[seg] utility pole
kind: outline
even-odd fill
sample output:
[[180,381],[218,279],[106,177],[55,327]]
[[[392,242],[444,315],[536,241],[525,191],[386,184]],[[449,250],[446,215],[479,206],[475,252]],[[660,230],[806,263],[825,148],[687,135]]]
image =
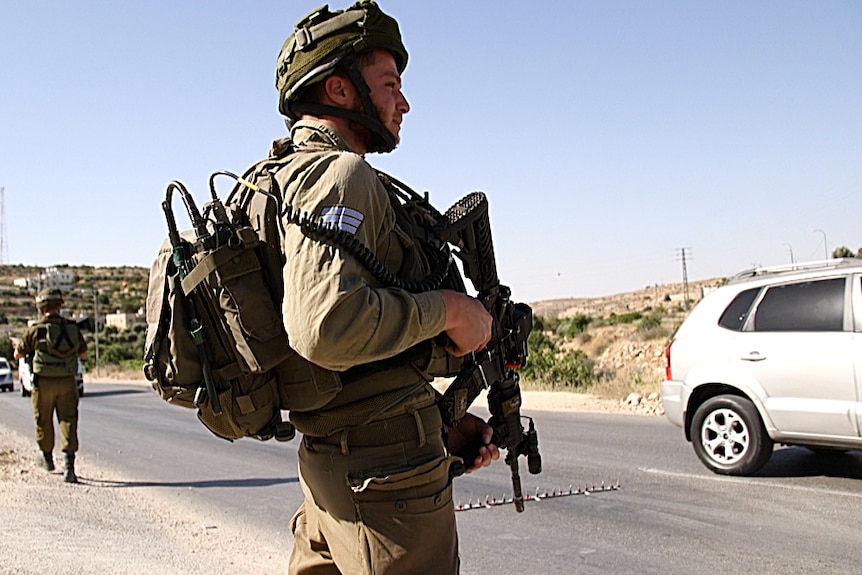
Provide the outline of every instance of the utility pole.
[[99,290],[95,288],[92,289],[93,296],[94,318],[94,330],[95,352],[95,359],[96,363],[95,374],[99,375],[100,362],[99,351],[99,323],[98,300]]
[[796,263],[794,257],[793,250],[791,245],[787,243],[782,244],[787,247],[789,251],[790,258],[790,262],[791,264],[795,264]]
[[824,258],[824,259],[828,260],[829,259],[826,235],[824,231],[820,229],[816,229],[812,231],[815,233],[819,233],[823,235]]
[[685,308],[688,311],[690,307],[690,303],[688,291],[687,264],[687,249],[689,252],[691,248],[680,248],[679,252],[680,251],[682,263],[683,285]]
[[8,264],[8,258],[7,233],[6,228],[5,203],[5,187],[0,187],[0,264]]

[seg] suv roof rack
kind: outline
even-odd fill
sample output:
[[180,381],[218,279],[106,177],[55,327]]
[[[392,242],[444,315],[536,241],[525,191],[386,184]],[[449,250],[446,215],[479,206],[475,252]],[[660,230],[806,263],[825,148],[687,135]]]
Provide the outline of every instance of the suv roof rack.
[[834,258],[832,259],[807,262],[764,267],[757,267],[742,271],[733,276],[730,281],[735,281],[773,274],[810,271],[824,270],[855,266],[862,266],[862,259],[858,258]]

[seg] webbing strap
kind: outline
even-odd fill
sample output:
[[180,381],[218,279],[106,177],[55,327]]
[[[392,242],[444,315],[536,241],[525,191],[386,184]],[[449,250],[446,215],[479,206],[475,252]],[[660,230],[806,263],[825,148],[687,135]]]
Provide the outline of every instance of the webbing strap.
[[64,339],[68,344],[71,351],[75,347],[66,329],[66,323],[59,323],[60,336],[53,346],[54,350],[59,351],[59,346]]
[[308,27],[296,28],[294,36],[294,41],[298,49],[303,50],[311,44],[318,40],[356,23],[365,18],[365,10],[348,10],[321,23]]
[[[183,293],[187,296],[191,294],[200,283],[210,276],[210,274],[233,259],[237,254],[237,248],[224,246],[213,251],[200,260],[181,282]],[[253,244],[258,241],[257,235],[249,228],[241,228],[236,231],[242,246],[249,243]]]

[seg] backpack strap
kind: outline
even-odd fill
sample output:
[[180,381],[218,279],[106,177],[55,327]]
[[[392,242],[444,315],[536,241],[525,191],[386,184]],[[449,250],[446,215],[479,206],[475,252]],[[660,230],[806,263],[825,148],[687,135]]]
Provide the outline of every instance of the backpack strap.
[[67,322],[64,321],[59,323],[60,335],[56,342],[54,342],[53,350],[59,351],[59,347],[61,342],[65,340],[71,350],[75,349],[75,345],[72,341],[67,331]]

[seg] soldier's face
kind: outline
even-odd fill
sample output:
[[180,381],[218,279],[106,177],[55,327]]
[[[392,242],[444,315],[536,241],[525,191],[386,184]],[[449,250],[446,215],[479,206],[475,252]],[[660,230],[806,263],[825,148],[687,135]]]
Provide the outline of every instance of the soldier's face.
[[410,108],[408,103],[402,92],[402,81],[393,57],[391,53],[385,50],[375,50],[373,63],[366,65],[361,71],[363,77],[371,90],[370,96],[382,123],[395,137],[396,141],[400,141],[400,128],[404,114],[408,112]]

